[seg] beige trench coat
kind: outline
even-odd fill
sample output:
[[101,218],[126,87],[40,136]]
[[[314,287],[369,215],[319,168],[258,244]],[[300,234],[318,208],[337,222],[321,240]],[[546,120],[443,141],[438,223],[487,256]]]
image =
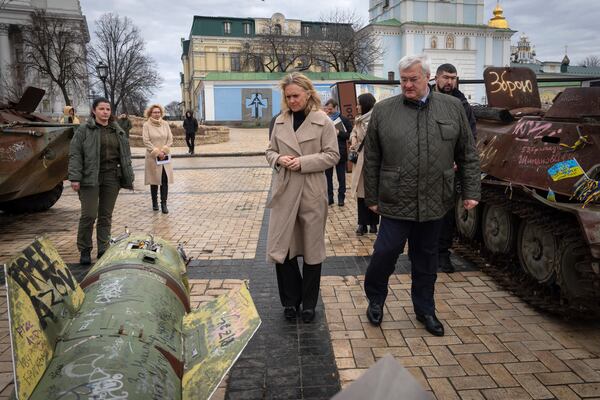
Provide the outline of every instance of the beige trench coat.
[[147,120],[143,125],[143,142],[146,148],[145,157],[145,185],[161,185],[162,168],[164,167],[167,174],[169,184],[174,183],[172,162],[161,165],[156,165],[156,159],[161,150],[169,155],[173,141],[173,137],[168,123],[164,120],[160,120],[160,125],[157,126],[154,122]]
[[[364,162],[364,145],[359,154],[357,162],[352,168],[351,191],[351,195],[356,199],[365,197],[363,172]],[[354,151],[358,150],[366,135],[369,119],[370,121],[371,111],[367,112],[369,113],[357,117],[354,122],[354,128],[350,137],[350,150]]]
[[[269,147],[266,151],[266,157],[270,166],[274,168],[271,199],[267,205],[271,210],[269,223],[267,245],[267,262],[283,263],[289,251],[290,259],[301,254],[307,264],[320,264],[326,259],[324,235],[328,209],[327,186],[324,171],[338,163],[339,153],[336,130],[328,115],[321,111],[312,111],[295,133],[291,113],[284,113],[276,119]],[[277,164],[278,157],[289,154],[300,158],[301,171],[292,171]]]

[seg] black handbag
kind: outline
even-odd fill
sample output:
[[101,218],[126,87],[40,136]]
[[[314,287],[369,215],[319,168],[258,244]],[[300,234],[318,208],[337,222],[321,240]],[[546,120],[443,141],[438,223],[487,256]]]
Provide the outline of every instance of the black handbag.
[[362,149],[364,145],[364,138],[359,147],[356,151],[350,151],[348,155],[348,160],[351,162],[355,164],[357,163],[359,154]]

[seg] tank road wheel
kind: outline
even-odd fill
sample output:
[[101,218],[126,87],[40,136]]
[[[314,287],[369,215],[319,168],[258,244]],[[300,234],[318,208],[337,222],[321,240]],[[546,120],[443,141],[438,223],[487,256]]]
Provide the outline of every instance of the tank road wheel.
[[567,298],[572,300],[585,299],[593,295],[593,282],[583,276],[580,271],[591,268],[591,255],[587,246],[582,242],[572,241],[565,244],[561,245],[558,278],[558,283],[561,288],[561,294]]
[[456,229],[459,235],[460,236],[470,240],[473,240],[480,236],[481,216],[481,210],[483,207],[482,203],[470,210],[464,210],[462,198],[458,195],[455,210]]
[[482,234],[485,247],[493,253],[498,254],[507,254],[513,251],[517,233],[518,219],[506,208],[496,205],[487,204],[484,209],[482,219]]
[[540,283],[551,283],[554,281],[558,263],[558,245],[557,240],[553,233],[544,228],[543,226],[529,221],[524,221],[519,230],[517,251],[520,263],[525,272],[526,272]]
[[38,212],[47,210],[53,206],[58,200],[61,197],[63,189],[63,182],[60,182],[59,184],[49,191],[2,203],[0,203],[0,210],[9,213],[15,214],[31,212]]

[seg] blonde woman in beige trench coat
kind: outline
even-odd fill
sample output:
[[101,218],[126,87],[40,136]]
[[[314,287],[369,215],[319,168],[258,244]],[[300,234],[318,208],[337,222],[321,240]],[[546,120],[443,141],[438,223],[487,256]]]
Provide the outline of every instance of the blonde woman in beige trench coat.
[[[145,157],[145,185],[150,185],[153,211],[158,211],[158,187],[160,187],[161,210],[165,215],[169,212],[167,206],[168,184],[174,183],[172,162],[169,159],[170,151],[173,141],[173,137],[168,123],[162,119],[165,113],[164,108],[158,104],[153,104],[144,112],[147,120],[143,125],[143,143],[146,148]],[[168,161],[168,162],[159,164],[157,161]]]
[[[270,165],[274,169],[272,193],[268,206],[271,210],[269,224],[267,246],[267,262],[275,262],[280,297],[286,319],[295,319],[302,303],[302,318],[307,324],[314,319],[320,284],[321,264],[325,258],[325,242],[324,235],[328,208],[327,199],[327,186],[324,171],[338,163],[339,155],[336,131],[331,120],[320,108],[320,99],[311,81],[300,73],[292,73],[279,82],[282,92],[282,113],[276,118],[266,157]],[[297,259],[298,255],[303,257],[303,268],[301,276]]]

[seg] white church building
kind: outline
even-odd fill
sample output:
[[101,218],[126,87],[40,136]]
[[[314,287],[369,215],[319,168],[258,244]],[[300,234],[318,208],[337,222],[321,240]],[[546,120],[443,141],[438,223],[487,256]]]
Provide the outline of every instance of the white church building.
[[[460,79],[482,79],[484,69],[490,66],[509,66],[511,61],[511,38],[516,31],[510,29],[499,4],[495,8],[493,17],[487,21],[484,15],[484,0],[369,0],[369,25],[363,29],[373,30],[380,39],[382,55],[369,72],[376,76],[387,77],[389,72],[394,72],[395,79],[398,79],[397,63],[403,56],[424,53],[430,57],[433,75],[438,66],[444,63],[450,63],[456,66]],[[485,89],[483,85],[460,86],[470,102],[485,103]]]

